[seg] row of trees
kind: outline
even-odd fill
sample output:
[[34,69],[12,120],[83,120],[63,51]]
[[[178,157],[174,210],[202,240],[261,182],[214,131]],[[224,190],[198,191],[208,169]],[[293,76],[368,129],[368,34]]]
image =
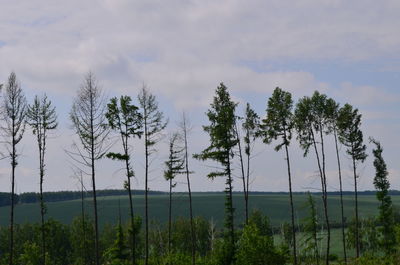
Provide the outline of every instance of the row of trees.
[[[366,160],[366,150],[361,129],[361,116],[355,108],[348,104],[341,107],[332,99],[316,91],[312,96],[301,98],[295,106],[291,94],[277,87],[267,102],[265,118],[261,120],[254,110],[247,103],[244,117],[239,117],[236,113],[237,104],[231,100],[227,87],[222,83],[216,88],[216,94],[207,113],[209,124],[202,127],[210,138],[208,147],[192,157],[201,160],[212,160],[219,164],[216,170],[209,173],[208,178],[226,177],[225,230],[223,234],[221,263],[232,264],[238,259],[237,246],[238,237],[234,217],[232,164],[235,160],[235,156],[239,157],[245,205],[246,225],[249,221],[249,189],[253,144],[259,137],[266,145],[278,140],[275,151],[285,150],[291,217],[292,255],[294,264],[298,264],[298,251],[296,245],[296,234],[289,146],[295,134],[306,157],[311,150],[315,155],[320,179],[327,239],[325,258],[325,263],[329,265],[330,243],[330,225],[327,200],[326,153],[326,137],[332,135],[335,144],[339,178],[342,215],[342,232],[344,261],[347,262],[345,235],[345,219],[343,211],[342,177],[339,144],[344,145],[352,161],[355,191],[355,240],[356,256],[360,257],[360,243],[357,186],[357,164]],[[88,73],[74,100],[70,113],[70,119],[78,139],[67,153],[74,162],[80,175],[90,175],[92,184],[94,227],[94,264],[99,265],[101,261],[96,188],[96,169],[97,161],[106,157],[124,163],[126,179],[124,186],[128,193],[130,204],[130,256],[131,264],[137,264],[136,246],[137,242],[131,178],[135,176],[133,168],[132,154],[135,150],[130,141],[134,138],[144,138],[145,160],[144,182],[145,202],[144,229],[144,264],[148,265],[150,256],[148,203],[150,163],[150,159],[156,152],[156,145],[162,138],[162,131],[166,128],[168,121],[160,110],[155,97],[144,85],[137,98],[137,107],[130,96],[122,96],[108,101],[99,87],[93,74]],[[30,126],[37,139],[39,155],[39,164],[41,219],[41,263],[46,264],[45,204],[43,198],[43,182],[45,175],[45,158],[48,133],[57,127],[57,117],[55,108],[46,96],[36,98],[29,106],[14,73],[11,74],[6,85],[2,114],[5,122],[2,128],[6,140],[8,156],[11,161],[11,201],[9,249],[9,265],[14,264],[14,239],[15,171],[18,157],[17,146],[23,136],[26,124]],[[170,138],[170,154],[166,164],[165,177],[169,184],[170,190],[168,252],[171,253],[172,217],[172,194],[175,176],[182,173],[186,176],[189,194],[191,249],[191,264],[196,264],[196,228],[192,210],[188,142],[188,132],[190,128],[187,118],[183,116],[180,130]],[[114,142],[109,140],[111,134],[118,135],[121,145],[119,151],[115,148],[110,152]],[[382,207],[386,209],[390,203],[384,190],[382,192]],[[84,213],[81,221],[85,223]]]

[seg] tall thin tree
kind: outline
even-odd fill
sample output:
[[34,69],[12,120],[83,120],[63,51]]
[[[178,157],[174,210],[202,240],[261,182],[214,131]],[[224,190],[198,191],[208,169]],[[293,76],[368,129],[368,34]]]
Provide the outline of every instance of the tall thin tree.
[[28,124],[29,124],[33,131],[33,134],[36,135],[38,147],[39,155],[39,165],[40,203],[41,223],[42,245],[42,264],[46,264],[46,249],[45,226],[45,219],[46,207],[44,203],[43,192],[43,184],[45,173],[45,165],[46,143],[47,138],[50,131],[56,129],[58,125],[56,111],[50,100],[49,101],[45,94],[40,100],[38,96],[35,96],[33,104],[28,106],[27,113]]
[[256,140],[257,136],[257,132],[259,128],[260,124],[259,117],[255,111],[251,107],[248,102],[246,105],[244,121],[242,124],[242,128],[245,134],[244,136],[245,150],[246,160],[245,187],[246,193],[245,191],[246,223],[249,217],[248,215],[249,211],[249,189],[250,177],[251,173],[250,170],[251,166],[250,165],[253,146]]
[[239,157],[240,167],[241,171],[241,175],[243,191],[243,196],[245,203],[245,223],[248,224],[248,219],[249,215],[248,214],[248,205],[247,201],[248,197],[247,194],[245,168],[243,155],[242,148],[242,140],[239,131],[238,124],[238,120],[239,120],[243,119],[241,117],[237,116],[235,122],[235,130],[237,141],[237,146],[238,150],[237,153]]
[[190,174],[192,173],[189,169],[189,162],[188,157],[189,159],[188,148],[188,134],[190,129],[190,125],[186,116],[184,112],[183,112],[182,116],[182,120],[180,124],[181,132],[183,138],[184,148],[184,172],[183,172],[186,176],[187,186],[188,190],[189,204],[189,214],[190,218],[191,236],[191,245],[192,265],[196,265],[196,235],[194,222],[193,217],[193,212],[192,197],[190,179]]
[[131,103],[132,99],[128,96],[121,96],[119,100],[115,97],[111,99],[107,106],[108,109],[106,115],[110,128],[118,133],[121,138],[122,146],[122,153],[109,152],[106,157],[116,160],[123,161],[125,164],[126,175],[127,179],[124,186],[128,190],[129,199],[131,224],[131,259],[132,265],[136,264],[135,258],[136,242],[134,223],[134,215],[131,182],[131,178],[135,176],[130,161],[131,156],[130,153],[133,150],[130,150],[129,139],[135,137],[141,137],[142,133],[141,129],[142,127],[142,117],[138,110],[139,108]]
[[147,87],[144,84],[138,96],[138,98],[142,112],[143,122],[144,137],[145,153],[145,265],[148,265],[149,255],[149,225],[148,202],[148,189],[149,191],[148,182],[149,176],[150,156],[156,152],[155,146],[161,139],[161,133],[163,129],[167,126],[168,121],[165,121],[163,113],[159,110],[158,103],[154,95],[150,93]]
[[168,227],[168,254],[171,255],[171,248],[172,240],[171,242],[172,228],[172,189],[176,186],[176,182],[174,182],[175,177],[179,174],[183,173],[185,161],[184,160],[184,148],[179,145],[179,141],[181,141],[179,133],[173,133],[169,140],[169,155],[168,159],[165,163],[166,169],[164,172],[164,177],[169,183],[169,204]]
[[225,191],[226,195],[225,212],[225,229],[226,227],[225,237],[228,248],[228,252],[225,258],[225,263],[230,264],[234,263],[235,249],[235,239],[234,216],[233,198],[232,191],[233,191],[231,161],[233,157],[233,149],[237,143],[237,139],[235,131],[235,119],[236,121],[235,110],[237,104],[231,101],[227,88],[222,82],[216,89],[216,94],[210,109],[206,112],[211,125],[203,126],[204,131],[208,133],[210,138],[210,145],[199,154],[196,154],[194,157],[201,160],[213,160],[217,162],[221,165],[221,169],[209,173],[208,177],[212,179],[223,176],[226,177],[226,186]]
[[388,175],[387,166],[384,160],[382,155],[383,149],[379,141],[378,141],[370,137],[370,141],[376,146],[373,150],[374,160],[374,165],[376,172],[374,179],[374,185],[377,190],[376,195],[377,198],[380,203],[379,210],[379,222],[383,225],[380,229],[382,233],[383,237],[380,241],[380,244],[386,254],[391,254],[395,249],[396,243],[396,239],[395,224],[393,206],[391,197],[389,194],[390,184],[388,179]]
[[340,198],[341,214],[341,223],[342,237],[343,255],[345,264],[347,264],[347,250],[346,246],[345,227],[344,205],[343,196],[342,172],[341,167],[341,161],[339,152],[338,131],[338,122],[339,108],[339,104],[335,102],[336,101],[330,98],[326,102],[326,111],[328,119],[328,128],[331,133],[333,133],[335,145],[336,158],[337,162],[338,169],[339,185]]
[[314,149],[316,157],[321,184],[322,199],[324,208],[325,221],[327,232],[327,240],[325,258],[325,263],[329,265],[330,243],[331,235],[328,208],[328,200],[326,170],[326,165],[325,148],[324,135],[329,133],[329,116],[327,115],[326,106],[327,96],[316,91],[315,91],[311,97],[304,97],[300,99],[296,106],[295,113],[295,125],[298,135],[297,137],[300,143],[301,148],[304,150],[304,156],[307,156],[311,147]]
[[345,104],[339,111],[338,121],[339,135],[339,139],[347,148],[346,152],[350,156],[352,161],[353,171],[355,199],[355,221],[356,223],[355,227],[356,245],[356,257],[358,258],[360,255],[360,241],[359,222],[358,199],[358,193],[357,180],[359,177],[357,173],[357,164],[364,162],[367,157],[366,150],[366,146],[363,142],[363,134],[361,130],[361,114],[358,113],[358,109],[354,109],[351,105]]
[[11,190],[10,225],[9,264],[14,265],[14,219],[15,197],[15,170],[18,164],[18,159],[19,155],[16,148],[22,139],[25,130],[27,102],[23,92],[14,72],[12,72],[9,77],[6,86],[4,98],[2,105],[2,110],[1,114],[5,124],[1,127],[8,155],[11,161]]
[[70,118],[74,129],[79,138],[81,147],[77,143],[73,142],[73,147],[74,151],[67,152],[74,161],[80,165],[89,169],[92,182],[93,201],[94,207],[95,249],[95,255],[96,265],[100,265],[99,241],[98,214],[96,190],[96,170],[95,163],[104,156],[109,148],[109,144],[107,144],[107,139],[109,132],[105,115],[106,111],[106,100],[93,74],[89,72],[85,77],[83,83],[74,100],[70,114]]
[[260,133],[263,137],[264,143],[269,143],[273,140],[281,139],[281,141],[275,148],[276,151],[281,150],[283,146],[285,149],[287,168],[289,188],[289,196],[290,200],[291,214],[293,245],[293,263],[297,265],[296,234],[294,210],[292,188],[292,180],[290,163],[289,150],[290,141],[292,136],[292,130],[294,125],[293,120],[293,115],[292,111],[293,107],[293,102],[291,94],[277,87],[268,101],[268,105],[266,111],[266,118],[262,120],[260,127]]

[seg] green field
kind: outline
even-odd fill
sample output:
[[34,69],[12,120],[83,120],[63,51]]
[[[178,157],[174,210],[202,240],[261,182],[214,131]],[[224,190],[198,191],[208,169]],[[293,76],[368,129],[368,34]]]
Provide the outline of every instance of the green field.
[[[278,226],[284,221],[290,221],[290,214],[288,200],[288,196],[283,194],[259,194],[261,195],[250,195],[250,208],[256,208],[260,210],[269,217],[273,226]],[[224,193],[194,193],[193,200],[194,215],[198,216],[202,216],[209,220],[213,219],[217,226],[222,226],[224,214]],[[107,223],[114,223],[118,221],[119,204],[121,210],[122,220],[126,221],[128,218],[128,209],[129,205],[127,196],[98,197],[99,223],[102,226]],[[81,208],[81,204],[80,200],[72,200],[68,201],[47,203],[48,212],[48,216],[67,224],[71,222],[74,217],[80,214]],[[168,216],[168,195],[154,195],[149,197],[149,214],[151,219],[156,220],[162,223],[166,221]],[[39,222],[40,218],[39,211],[39,204],[17,204],[15,212],[16,223],[35,222]],[[359,197],[359,207],[361,216],[372,216],[377,214],[377,210],[378,204],[374,195],[363,195]],[[186,194],[179,193],[174,195],[173,208],[173,217],[188,216],[188,199]],[[296,222],[301,223],[302,219],[308,214],[307,208],[305,207],[306,199],[306,195],[296,194],[294,196],[296,215]],[[329,215],[332,221],[336,222],[340,222],[340,203],[339,196],[331,195],[328,202],[329,206]],[[243,196],[240,194],[234,194],[235,217],[236,226],[243,223],[244,209]],[[354,203],[353,196],[344,196],[345,210],[345,214],[349,221],[353,215]],[[136,196],[134,200],[135,213],[143,216],[144,208],[144,196]],[[0,225],[7,225],[9,220],[9,207],[0,207]],[[92,202],[90,198],[85,199],[86,213],[92,214]],[[319,212],[322,217],[322,204],[319,196],[315,195]],[[393,203],[400,206],[400,196],[392,196]]]
[[[288,195],[280,194],[259,194],[250,196],[250,207],[259,209],[270,218],[272,226],[277,227],[285,221],[290,222],[290,211],[288,201]],[[218,227],[222,227],[224,215],[224,200],[225,198],[223,193],[194,193],[193,198],[194,214],[213,221]],[[127,196],[98,197],[99,219],[99,225],[103,226],[108,223],[117,223],[120,207],[122,220],[127,222],[129,213],[129,204]],[[68,201],[47,203],[48,212],[48,216],[67,224],[71,222],[73,218],[81,213],[81,200],[72,200]],[[149,197],[149,212],[151,219],[163,223],[167,221],[168,215],[168,195],[153,195]],[[19,204],[16,206],[15,217],[17,223],[36,222],[40,222],[39,208],[39,204]],[[361,195],[359,199],[360,216],[364,217],[377,215],[378,203],[374,195]],[[187,194],[179,193],[174,195],[173,208],[173,215],[175,218],[179,216],[188,217],[188,201]],[[309,213],[306,204],[307,196],[303,194],[295,194],[294,197],[296,212],[296,222],[301,223],[303,218]],[[329,195],[329,215],[332,222],[340,222],[340,197],[336,195]],[[234,198],[236,225],[243,224],[244,210],[243,196],[235,193]],[[341,229],[332,229],[332,253],[342,256]],[[344,196],[345,208],[345,215],[349,221],[353,215],[354,203],[353,196]],[[136,196],[134,199],[134,205],[136,214],[143,215],[144,209],[144,196]],[[0,207],[0,225],[4,226],[8,225],[9,217],[9,207]],[[85,209],[88,214],[92,214],[92,202],[90,198],[85,199]],[[322,204],[320,196],[314,195],[319,213],[322,220]],[[400,206],[400,196],[391,196],[395,206]],[[301,247],[302,233],[298,233],[299,247]],[[276,234],[275,238],[276,242],[280,242],[280,236]],[[352,256],[354,251],[349,249],[349,256]],[[324,252],[324,246],[322,246],[322,252]]]

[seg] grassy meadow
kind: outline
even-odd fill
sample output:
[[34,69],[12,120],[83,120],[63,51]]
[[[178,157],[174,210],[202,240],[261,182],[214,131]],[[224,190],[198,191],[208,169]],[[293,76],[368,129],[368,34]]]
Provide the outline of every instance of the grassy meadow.
[[[272,226],[278,227],[284,222],[290,222],[290,211],[287,194],[251,194],[250,199],[250,208],[259,209],[270,218]],[[194,214],[213,221],[218,228],[223,227],[224,209],[224,202],[225,198],[223,193],[193,193],[193,200]],[[127,196],[98,197],[99,219],[99,225],[103,226],[108,223],[117,223],[120,211],[123,222],[127,222],[129,215],[129,204]],[[48,216],[67,224],[71,223],[72,219],[81,213],[81,200],[72,200],[68,201],[47,203]],[[168,194],[149,196],[149,212],[151,220],[163,223],[167,222],[168,214]],[[18,204],[15,209],[16,223],[40,222],[39,203],[30,204]],[[365,217],[377,215],[378,203],[374,195],[361,195],[359,199],[360,216]],[[174,218],[181,216],[188,217],[188,199],[186,193],[175,193],[173,203],[173,214]],[[308,209],[306,205],[307,195],[303,194],[295,194],[294,198],[296,213],[296,221],[299,225],[308,214]],[[328,200],[331,222],[340,222],[340,197],[336,195],[330,195]],[[243,196],[239,194],[234,194],[236,225],[241,225],[244,221],[244,209]],[[332,253],[342,256],[341,229],[332,229]],[[354,197],[350,195],[344,196],[345,214],[349,221],[353,215]],[[140,195],[134,197],[135,213],[144,216],[144,196]],[[8,226],[9,216],[9,207],[0,207],[0,226]],[[85,210],[90,216],[92,213],[92,203],[91,198],[85,198]],[[316,201],[322,224],[322,202],[319,195],[313,195]],[[400,196],[392,196],[394,206],[400,206]],[[299,233],[298,240],[300,245],[305,236]],[[278,243],[281,239],[280,235],[275,235],[275,239]],[[349,250],[349,256],[353,255],[354,250]],[[322,246],[322,252],[326,249]]]
[[[272,226],[279,226],[282,222],[290,220],[290,215],[288,199],[288,195],[284,194],[254,194],[250,196],[250,209],[256,208],[260,210],[270,218]],[[214,223],[219,227],[223,226],[224,210],[224,202],[225,198],[223,193],[193,193],[193,203],[194,215],[203,217],[209,220],[213,219]],[[107,223],[117,223],[120,208],[122,220],[127,222],[129,213],[129,204],[127,196],[98,197],[99,221],[101,226]],[[69,224],[75,216],[80,215],[81,211],[81,200],[65,201],[47,203],[47,216],[51,217],[64,223]],[[149,197],[149,209],[150,219],[158,221],[161,223],[166,222],[168,217],[168,194],[163,195],[153,195]],[[39,208],[39,203],[29,204],[18,204],[15,209],[16,223],[37,222],[40,220]],[[363,217],[376,215],[377,211],[378,203],[374,195],[363,195],[359,197],[359,203],[360,215]],[[188,217],[188,201],[187,194],[183,193],[176,193],[173,198],[173,217],[181,216]],[[301,223],[303,218],[308,215],[308,209],[306,205],[307,197],[305,194],[295,194],[294,198],[296,213],[296,222]],[[332,222],[340,222],[340,198],[337,194],[328,196],[329,214]],[[244,209],[243,196],[240,194],[234,194],[235,220],[237,226],[244,222]],[[350,220],[353,215],[354,201],[351,195],[344,196],[345,212],[346,217]],[[143,216],[144,210],[144,196],[134,196],[134,203],[135,213]],[[8,225],[9,207],[0,207],[0,225]],[[92,202],[91,198],[85,198],[85,210],[88,214],[92,214]],[[322,203],[319,195],[313,195],[316,201],[321,218],[322,218]],[[393,202],[395,206],[400,206],[400,196],[392,196]]]

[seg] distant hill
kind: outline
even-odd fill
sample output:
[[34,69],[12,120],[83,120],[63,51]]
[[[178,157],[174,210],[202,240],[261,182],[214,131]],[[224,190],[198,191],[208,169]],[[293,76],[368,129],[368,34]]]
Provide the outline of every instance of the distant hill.
[[[63,201],[76,200],[81,198],[81,191],[55,191],[53,192],[44,192],[44,200],[47,202],[56,202]],[[15,196],[15,200],[17,204],[26,203],[35,203],[39,202],[39,193],[33,192],[24,192],[26,193],[16,194]],[[127,194],[126,190],[120,189],[105,189],[103,190],[97,190],[96,192],[98,197],[117,196],[122,196]],[[0,206],[7,206],[11,204],[11,194],[6,192],[0,192]],[[249,193],[253,195],[282,195],[289,194],[286,192],[282,192],[254,191]],[[358,195],[375,195],[376,191],[370,190],[358,192]],[[163,195],[167,192],[159,191],[149,191],[149,195]],[[195,194],[219,194],[223,193],[222,191],[220,192],[192,192]],[[144,195],[144,190],[133,190],[133,195]],[[388,193],[391,195],[400,195],[400,190],[392,190]],[[92,197],[92,191],[88,191],[84,193],[84,198]],[[350,191],[344,191],[342,195],[354,195],[354,192]],[[337,195],[341,194],[337,191],[332,192],[328,192],[328,195]],[[306,192],[294,192],[294,194],[306,194]],[[322,194],[319,192],[312,192],[313,195],[318,195]],[[185,192],[178,192],[174,194],[185,194]],[[240,194],[243,192],[233,192],[236,194]]]

